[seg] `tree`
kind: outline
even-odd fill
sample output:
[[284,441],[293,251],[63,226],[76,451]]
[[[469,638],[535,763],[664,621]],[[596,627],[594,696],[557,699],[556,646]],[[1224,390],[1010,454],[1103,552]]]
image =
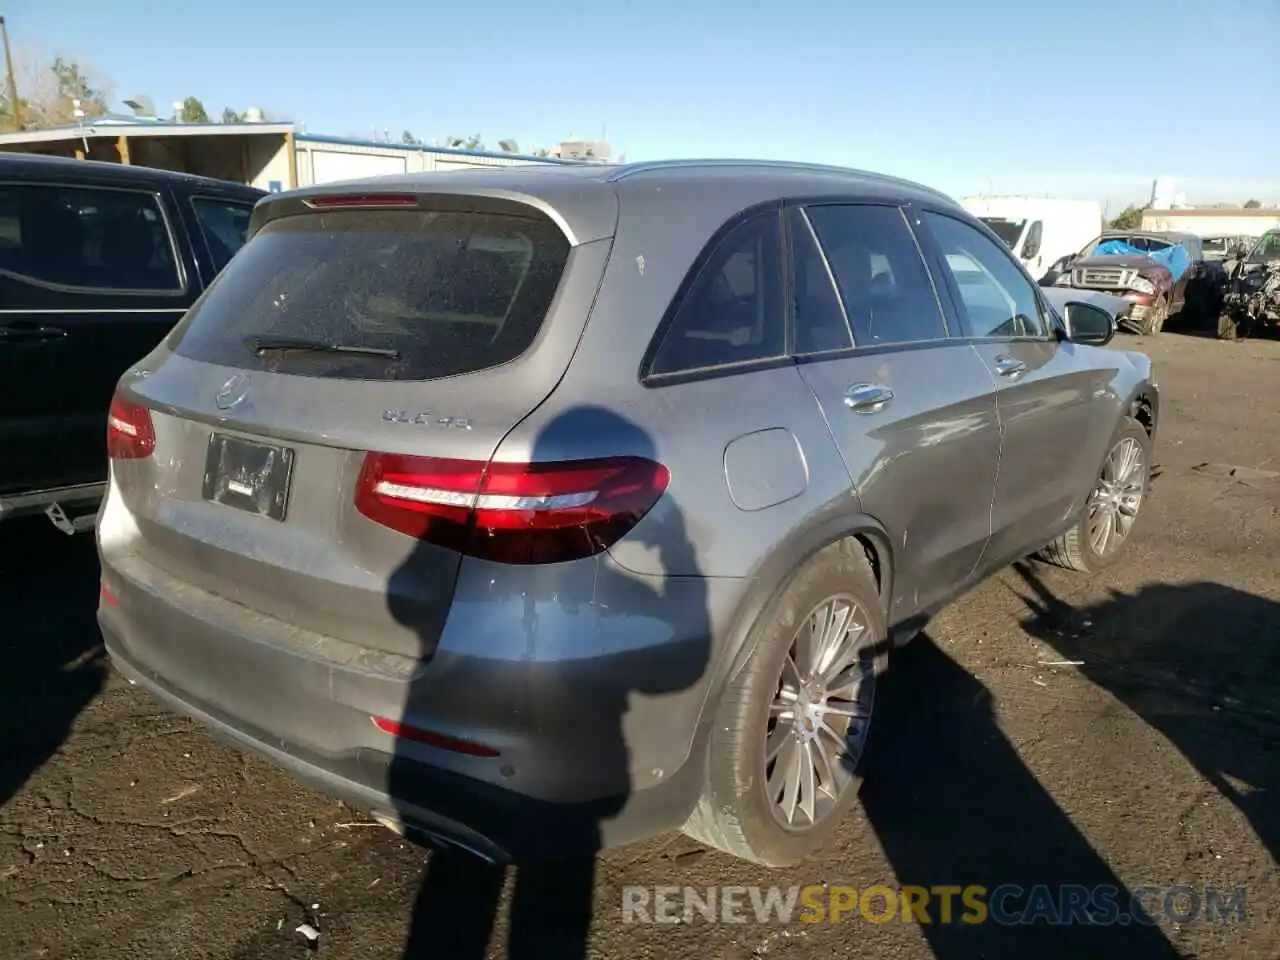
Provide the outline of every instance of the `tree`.
[[1140,227],[1143,215],[1148,207],[1144,206],[1129,205],[1116,217],[1110,222],[1109,227],[1113,229],[1132,230]]
[[239,124],[245,122],[245,117],[242,112],[238,112],[227,106],[222,113],[221,122],[225,124]]
[[408,145],[414,145],[418,143],[417,139],[409,130],[404,130],[402,134],[401,143]]
[[18,96],[18,108],[16,112],[9,96],[7,88],[0,93],[0,131],[5,133],[18,131],[22,129],[31,129],[32,110],[29,100],[23,96]]
[[1251,198],[1244,203],[1244,209],[1256,209],[1261,208],[1262,204],[1259,200]]
[[56,57],[50,69],[57,81],[57,101],[54,106],[55,110],[70,114],[70,119],[76,119],[74,115],[75,107],[74,101],[79,101],[79,107],[84,113],[86,118],[101,116],[107,112],[106,93],[94,86],[77,61]]
[[210,119],[202,102],[194,96],[187,96],[182,103],[180,116],[176,119],[186,123],[209,123]]
[[[75,123],[76,100],[86,120],[107,113],[108,85],[95,79],[91,70],[80,60],[64,56],[44,57],[26,50],[17,50],[14,57],[14,72],[19,94],[19,110],[22,127],[28,131]],[[0,85],[0,126],[12,131],[17,125],[14,109],[4,85]]]

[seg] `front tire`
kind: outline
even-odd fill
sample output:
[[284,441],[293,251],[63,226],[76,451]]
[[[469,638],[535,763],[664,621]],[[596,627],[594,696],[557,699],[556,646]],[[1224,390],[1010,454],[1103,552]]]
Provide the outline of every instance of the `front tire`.
[[729,683],[714,716],[703,795],[683,831],[694,839],[748,861],[774,867],[796,864],[822,845],[854,802],[862,779],[860,763],[870,725],[878,682],[887,665],[888,645],[883,603],[869,562],[860,542],[849,538],[826,547],[802,566],[760,617],[747,641],[755,646],[745,666]]
[[1228,340],[1233,341],[1239,339],[1239,329],[1234,315],[1228,311],[1224,311],[1219,316],[1217,326],[1217,338],[1223,340]]
[[1143,425],[1133,418],[1128,418],[1113,439],[1094,487],[1074,525],[1040,553],[1042,560],[1065,568],[1088,573],[1094,572],[1112,564],[1131,538],[1132,529],[1149,493],[1153,444]]
[[1155,335],[1160,333],[1163,329],[1168,316],[1169,308],[1168,300],[1162,295],[1158,299],[1144,319],[1141,332],[1145,335]]

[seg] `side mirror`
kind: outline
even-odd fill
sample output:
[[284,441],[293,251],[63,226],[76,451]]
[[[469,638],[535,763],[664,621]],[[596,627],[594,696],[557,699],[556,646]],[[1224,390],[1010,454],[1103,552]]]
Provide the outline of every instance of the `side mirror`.
[[1081,302],[1071,302],[1066,305],[1064,318],[1068,337],[1072,342],[1097,346],[1103,346],[1110,342],[1116,331],[1116,322],[1109,312],[1097,306]]
[[1042,243],[1042,235],[1043,231],[1041,222],[1037,221],[1030,228],[1026,239],[1023,246],[1023,250],[1021,255],[1024,260],[1030,260],[1035,258],[1039,254]]

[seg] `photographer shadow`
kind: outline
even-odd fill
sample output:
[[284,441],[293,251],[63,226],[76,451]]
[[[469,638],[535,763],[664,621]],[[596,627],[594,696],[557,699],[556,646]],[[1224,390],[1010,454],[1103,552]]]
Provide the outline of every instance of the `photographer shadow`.
[[1247,819],[1274,863],[1280,855],[1280,725],[1280,603],[1213,582],[1149,585],[1131,595],[1112,590],[1110,598],[1079,610],[1060,600],[1034,565],[1023,563],[1014,568],[1032,594],[1023,598],[1030,612],[1023,628],[1067,658],[1082,661],[1077,669],[1088,679],[1111,694],[1162,736]]
[[[586,957],[595,905],[596,861],[609,825],[634,799],[630,738],[647,733],[626,727],[626,717],[634,697],[695,696],[709,664],[710,631],[705,582],[700,576],[647,576],[626,571],[605,553],[588,560],[509,567],[465,561],[479,573],[460,576],[450,613],[486,632],[510,627],[503,660],[493,665],[505,678],[498,691],[475,690],[462,695],[508,697],[500,709],[502,729],[556,744],[527,764],[541,767],[541,780],[594,797],[608,785],[604,798],[555,804],[515,795],[496,798],[521,822],[498,824],[497,833],[522,838],[503,848],[511,860],[494,862],[434,842],[414,905],[404,960],[475,960],[488,956],[509,879],[512,883],[504,955],[517,960],[581,960]],[[656,445],[641,427],[601,407],[576,407],[556,417],[538,434],[530,461],[557,461],[599,438],[600,446],[657,461]],[[667,493],[628,537],[657,551],[663,570],[696,571],[696,555],[675,497]],[[458,657],[456,651],[436,651],[436,631],[420,629],[423,668],[405,703],[405,716],[430,707]],[[390,789],[405,821],[413,820],[412,800],[424,766],[422,746],[401,737],[390,770]],[[455,796],[432,796],[430,810],[469,823],[474,821],[475,801],[491,804],[502,790],[485,783],[482,797],[463,781]],[[389,607],[400,623],[415,626],[410,606],[397,598],[412,596],[419,563],[410,555],[389,583]],[[586,694],[590,707],[576,704]]]
[[5,745],[0,763],[0,809],[9,803],[65,743],[76,720],[106,685],[105,657],[96,620],[99,590],[97,557],[93,537],[81,536],[71,539],[53,529],[43,517],[6,520],[0,527],[0,606],[6,618],[0,632],[0,652],[4,665],[0,673],[0,737]]
[[[1178,956],[1157,926],[1051,922],[1062,917],[1059,892],[1064,884],[1095,891],[1108,886],[1117,890],[1119,907],[1128,907],[1124,884],[1035,777],[998,725],[992,691],[942,651],[927,632],[921,634],[894,655],[868,749],[867,776],[861,795],[862,807],[901,885],[921,887],[930,892],[926,920],[916,918],[934,956],[943,960],[969,960],[980,957],[1034,957],[1038,960],[1120,956],[1157,958]],[[986,916],[966,906],[961,897],[964,887],[985,887]],[[1047,913],[1036,903],[1033,889],[1044,886],[1054,899]],[[951,902],[949,917],[944,911],[944,899]]]

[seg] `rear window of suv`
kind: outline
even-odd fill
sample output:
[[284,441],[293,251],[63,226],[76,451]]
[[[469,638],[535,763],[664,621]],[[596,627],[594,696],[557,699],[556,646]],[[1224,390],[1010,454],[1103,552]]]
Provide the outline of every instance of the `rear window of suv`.
[[290,216],[269,222],[236,255],[175,331],[171,343],[179,355],[217,364],[325,377],[385,380],[420,380],[460,375],[503,364],[521,355],[535,339],[556,291],[571,248],[565,236],[551,221],[498,214],[451,211],[386,211],[348,210]]

